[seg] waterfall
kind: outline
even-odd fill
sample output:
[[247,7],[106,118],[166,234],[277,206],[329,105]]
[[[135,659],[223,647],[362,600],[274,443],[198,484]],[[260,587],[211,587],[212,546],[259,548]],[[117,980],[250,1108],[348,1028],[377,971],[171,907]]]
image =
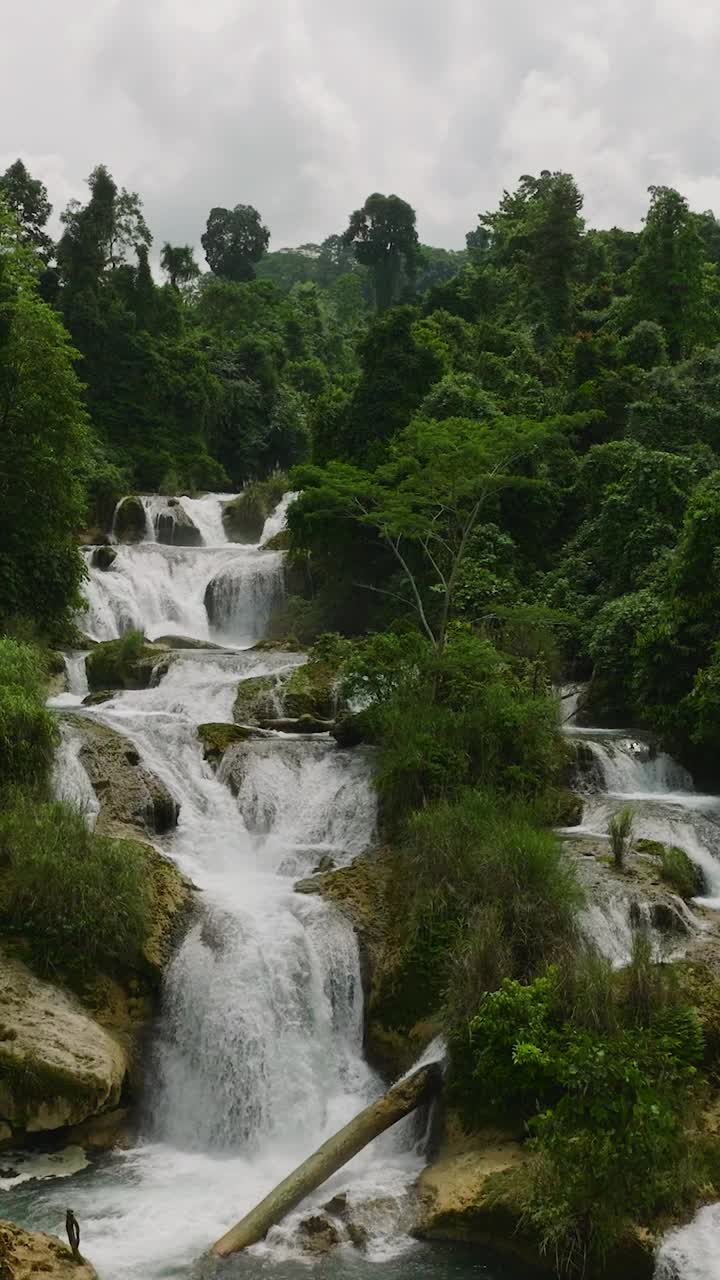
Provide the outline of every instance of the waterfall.
[[[108,570],[92,565],[94,547],[84,549],[88,576],[85,589],[86,607],[77,618],[78,627],[95,641],[115,639],[132,628],[143,630],[149,639],[167,635],[184,635],[246,648],[265,636],[272,614],[284,598],[284,579],[281,554],[262,550],[261,546],[229,543],[222,525],[223,503],[232,495],[218,495],[177,499],[178,507],[168,508],[167,499],[154,496],[142,499],[146,516],[146,539],[138,544],[116,546],[116,558]],[[191,519],[204,545],[176,545],[156,540],[157,521],[180,510]],[[288,502],[286,498],[267,524],[280,529]]]
[[671,1233],[662,1244],[658,1253],[655,1272],[655,1280],[717,1280],[720,1275],[720,1204],[703,1207],[692,1223]]
[[[257,675],[282,675],[304,660],[303,654],[237,648],[215,651],[176,650],[168,668],[153,688],[123,692],[83,713],[127,735],[145,765],[163,781],[181,806],[178,828],[160,843],[200,890],[197,917],[167,972],[159,1021],[149,1051],[141,1140],[130,1151],[112,1154],[72,1185],[72,1203],[83,1225],[83,1244],[105,1280],[153,1280],[190,1275],[193,1259],[300,1162],[383,1089],[363,1057],[363,992],[358,939],[336,906],[319,897],[294,893],[294,878],[307,875],[326,852],[341,866],[368,847],[375,837],[376,807],[370,748],[342,752],[329,738],[275,734],[243,742],[228,752],[217,775],[203,757],[196,725],[209,720],[230,722],[238,682]],[[221,532],[222,497],[181,501],[207,545],[183,548],[149,541],[119,547],[110,570],[90,569],[84,627],[99,639],[111,638],[136,625],[149,634],[221,635],[239,645],[262,636],[282,582],[282,554],[227,543]],[[360,1214],[364,1202],[383,1200],[384,1210],[368,1211],[368,1258],[408,1248],[407,1190],[424,1162],[414,1128],[380,1138],[256,1249],[264,1257],[298,1256],[297,1223],[340,1189]],[[56,764],[56,790],[86,808],[90,821],[98,806],[78,756],[80,734],[66,724]],[[33,1222],[60,1231],[69,1190],[51,1183],[33,1202]],[[77,700],[83,691],[81,654],[67,658],[69,696]],[[265,528],[268,537],[281,528],[288,497]],[[147,501],[148,527],[160,507]]]
[[689,773],[666,753],[657,750],[643,739],[612,731],[570,729],[567,733],[576,738],[592,756],[595,766],[586,789],[583,825],[575,832],[606,839],[610,819],[625,804],[633,808],[635,836],[681,847],[702,871],[706,884],[706,895],[697,900],[707,906],[720,906],[720,797],[696,793]]

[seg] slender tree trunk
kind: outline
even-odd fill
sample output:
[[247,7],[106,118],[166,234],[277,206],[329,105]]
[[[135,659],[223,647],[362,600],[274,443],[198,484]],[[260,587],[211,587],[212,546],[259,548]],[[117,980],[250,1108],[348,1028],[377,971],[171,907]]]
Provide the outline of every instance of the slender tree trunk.
[[352,1120],[287,1177],[257,1206],[211,1247],[214,1256],[225,1257],[248,1247],[261,1240],[271,1228],[308,1195],[351,1159],[371,1141],[419,1106],[433,1098],[440,1090],[442,1083],[442,1070],[438,1062],[420,1069],[410,1077],[401,1081]]

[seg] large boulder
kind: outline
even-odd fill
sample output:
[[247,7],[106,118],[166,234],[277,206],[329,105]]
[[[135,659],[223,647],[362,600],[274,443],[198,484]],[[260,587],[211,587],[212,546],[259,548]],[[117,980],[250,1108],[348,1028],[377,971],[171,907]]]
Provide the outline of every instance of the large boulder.
[[233,719],[237,725],[259,725],[261,721],[277,717],[284,710],[281,694],[281,687],[276,677],[271,675],[263,675],[242,680],[239,684],[233,708]]
[[163,544],[179,546],[197,547],[203,544],[202,534],[192,519],[182,506],[171,500],[165,510],[159,512],[154,519],[154,527],[157,541]]
[[9,1221],[0,1221],[0,1280],[38,1280],[39,1275],[45,1280],[98,1280],[97,1273],[89,1262],[75,1260],[68,1245],[55,1236],[26,1230]]
[[75,715],[68,718],[82,737],[79,758],[88,775],[100,805],[96,829],[98,833],[121,837],[160,834],[172,829],[177,823],[179,806],[165,784],[141,763],[138,751],[124,735],[88,717]]
[[0,967],[0,1118],[13,1134],[43,1134],[74,1125],[117,1106],[128,1069],[128,1057],[125,1048],[83,1008],[74,996],[36,977],[21,961],[2,953]]
[[207,723],[199,725],[197,731],[203,750],[204,757],[213,767],[217,767],[226,751],[232,746],[244,741],[259,731],[247,726],[243,726],[220,722],[216,723]]
[[94,646],[85,661],[88,683],[91,690],[128,689],[146,689],[158,672],[172,660],[166,647],[145,643],[140,632],[132,632],[116,640],[101,642]]
[[95,548],[91,557],[91,563],[92,567],[105,571],[111,568],[117,556],[117,551],[114,547],[104,544]]
[[261,493],[253,489],[241,494],[236,498],[226,502],[223,507],[222,518],[226,535],[230,541],[247,544],[255,544],[259,543],[267,517],[271,514],[272,506]]
[[134,543],[142,541],[146,534],[146,515],[145,508],[140,498],[136,496],[129,496],[122,499],[116,508],[113,527],[113,532],[118,541],[124,543]]

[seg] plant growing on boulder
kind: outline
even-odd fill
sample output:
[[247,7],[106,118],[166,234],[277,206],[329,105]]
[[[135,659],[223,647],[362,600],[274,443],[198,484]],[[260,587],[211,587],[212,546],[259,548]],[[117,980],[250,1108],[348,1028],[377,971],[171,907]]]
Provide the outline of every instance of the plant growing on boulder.
[[634,822],[634,812],[631,806],[627,806],[612,817],[609,826],[610,840],[614,863],[617,869],[622,870],[625,864],[625,860],[631,845]]

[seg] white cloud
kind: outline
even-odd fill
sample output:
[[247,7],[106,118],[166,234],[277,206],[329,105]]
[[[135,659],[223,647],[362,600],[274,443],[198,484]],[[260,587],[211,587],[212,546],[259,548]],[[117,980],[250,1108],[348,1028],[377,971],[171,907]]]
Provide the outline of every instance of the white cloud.
[[650,182],[678,185],[697,207],[720,206],[719,143],[715,106],[720,30],[720,9],[715,0],[557,0],[545,7],[528,0],[364,0],[151,0],[6,0],[0,56],[0,164],[22,155],[31,170],[45,180],[56,207],[80,192],[93,165],[106,162],[120,184],[140,190],[156,238],[198,242],[207,212],[213,204],[254,203],[272,229],[274,246],[319,238],[344,227],[348,213],[372,190],[395,191],[416,205],[423,240],[460,247],[479,210],[494,207],[504,187],[543,167],[572,169],[586,195],[585,214],[593,224],[640,225]]

